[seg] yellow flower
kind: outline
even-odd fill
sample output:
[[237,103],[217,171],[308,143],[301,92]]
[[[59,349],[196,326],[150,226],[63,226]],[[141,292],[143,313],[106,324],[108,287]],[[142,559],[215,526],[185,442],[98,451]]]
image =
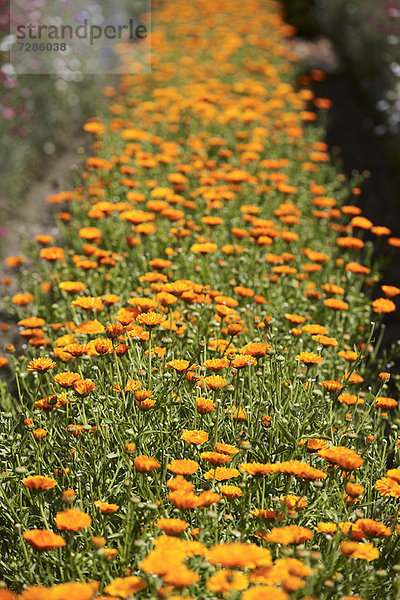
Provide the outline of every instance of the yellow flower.
[[146,586],[145,582],[137,576],[131,576],[123,578],[118,577],[113,580],[103,591],[110,595],[115,595],[121,598],[127,598],[141,590]]
[[323,361],[322,357],[312,352],[302,352],[294,358],[302,362],[307,365],[318,364],[319,364]]
[[202,430],[188,430],[184,429],[181,435],[181,439],[187,442],[198,445],[207,442],[209,437],[208,433]]
[[225,569],[218,571],[209,578],[206,583],[206,588],[211,591],[220,595],[229,596],[231,592],[244,590],[248,585],[248,578],[245,574]]
[[163,322],[165,320],[164,316],[158,313],[151,311],[151,312],[139,314],[136,318],[136,320],[139,324],[143,324],[147,326],[147,327],[151,329],[156,326]]

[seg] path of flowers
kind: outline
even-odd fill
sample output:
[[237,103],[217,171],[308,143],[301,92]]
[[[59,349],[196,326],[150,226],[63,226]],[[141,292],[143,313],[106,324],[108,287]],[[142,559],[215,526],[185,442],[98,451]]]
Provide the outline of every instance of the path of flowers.
[[94,135],[93,154],[87,160],[80,187],[48,198],[56,206],[63,237],[56,241],[44,232],[26,257],[8,257],[20,289],[10,303],[26,346],[0,359],[3,372],[12,367],[13,397],[1,383],[4,428],[1,440],[1,577],[10,591],[0,587],[0,599],[46,600],[112,598],[284,600],[302,598],[397,598],[400,480],[397,400],[390,396],[388,365],[375,359],[381,314],[395,310],[396,286],[377,287],[379,276],[372,260],[372,243],[363,241],[364,229],[389,250],[400,245],[387,228],[375,226],[360,214],[360,190],[346,183],[330,164],[322,128],[312,121],[329,106],[329,100],[314,97],[309,85],[321,72],[296,80],[295,61],[283,39],[294,32],[282,22],[276,2],[175,1],[161,4],[153,16],[153,75],[123,77],[118,89],[106,88],[110,113],[87,123],[84,129]]

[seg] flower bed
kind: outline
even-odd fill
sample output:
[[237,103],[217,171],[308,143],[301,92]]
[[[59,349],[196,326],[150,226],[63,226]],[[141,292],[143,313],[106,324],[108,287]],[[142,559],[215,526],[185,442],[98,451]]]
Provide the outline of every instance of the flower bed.
[[400,489],[397,383],[388,363],[378,362],[379,324],[385,313],[394,311],[399,287],[378,285],[379,272],[371,260],[372,243],[363,241],[365,230],[395,253],[400,240],[362,216],[357,204],[360,192],[332,168],[314,109],[325,111],[330,102],[314,96],[307,85],[321,73],[297,79],[293,56],[283,41],[293,30],[282,21],[277,3],[252,0],[243,14],[243,3],[178,2],[159,5],[154,16],[152,77],[123,77],[118,88],[108,88],[109,112],[89,120],[84,129],[94,137],[93,154],[87,159],[80,186],[48,198],[57,207],[62,239],[54,240],[44,232],[29,256],[9,257],[6,261],[20,289],[8,301],[8,310],[21,329],[22,348],[8,347],[0,363],[11,378],[1,386],[4,428],[1,440],[1,574],[10,591],[0,589],[0,598],[137,598],[283,600],[302,598],[380,598],[395,594],[398,557],[398,501]]

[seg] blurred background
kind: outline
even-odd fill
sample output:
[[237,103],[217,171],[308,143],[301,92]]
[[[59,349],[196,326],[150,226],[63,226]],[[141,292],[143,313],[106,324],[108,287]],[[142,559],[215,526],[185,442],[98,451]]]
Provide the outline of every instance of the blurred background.
[[[361,184],[363,192],[358,200],[365,216],[378,225],[387,225],[395,236],[400,237],[400,32],[400,0],[281,0],[285,20],[296,28],[296,35],[287,41],[299,56],[299,76],[313,69],[322,69],[326,75],[314,83],[316,95],[331,99],[334,105],[327,118],[327,140],[333,158],[341,171]],[[54,226],[51,208],[46,203],[46,196],[79,183],[79,161],[89,149],[90,136],[83,133],[82,127],[88,118],[100,114],[107,100],[101,90],[118,84],[118,76],[82,75],[15,75],[9,56],[10,32],[9,0],[0,0],[0,137],[0,261],[10,255],[23,253],[23,237],[31,239],[38,233],[51,233]],[[387,262],[382,283],[400,284],[400,264]],[[394,312],[388,320],[386,341],[390,342],[400,335],[400,321]],[[30,0],[39,22],[49,0]],[[85,0],[85,9],[101,12],[101,0]]]
[[[297,33],[291,42],[300,57],[299,72],[321,67],[327,75],[324,81],[316,83],[318,95],[331,98],[334,104],[329,119],[327,140],[335,158],[349,176],[359,171],[366,179],[363,186],[363,210],[374,222],[374,215],[379,216],[379,224],[390,225],[395,236],[400,234],[398,187],[400,176],[400,0],[280,0],[287,22],[296,27]],[[80,160],[76,150],[84,151],[88,136],[82,135],[82,126],[86,119],[100,111],[106,99],[100,94],[104,86],[116,84],[117,79],[104,76],[27,75],[15,76],[9,60],[9,0],[0,0],[0,78],[1,84],[0,107],[0,246],[10,251],[10,245],[15,237],[15,223],[33,220],[38,214],[37,208],[47,194],[64,185],[72,166]],[[46,10],[46,0],[31,0],[38,16]],[[86,0],[85,8],[101,12],[100,0]]]

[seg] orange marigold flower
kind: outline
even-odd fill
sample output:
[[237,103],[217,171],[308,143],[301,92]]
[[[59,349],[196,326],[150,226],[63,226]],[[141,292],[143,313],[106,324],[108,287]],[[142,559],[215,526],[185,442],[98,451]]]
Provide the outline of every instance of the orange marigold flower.
[[198,497],[190,490],[182,489],[178,489],[168,494],[168,499],[173,503],[175,507],[184,510],[186,510],[200,507],[200,502]]
[[312,336],[313,341],[315,341],[325,347],[336,347],[338,344],[337,340],[333,338],[322,335],[315,335],[317,336]]
[[237,486],[231,485],[222,485],[220,489],[220,491],[223,495],[229,499],[233,499],[237,497],[241,497],[243,493],[241,489]]
[[156,522],[157,526],[161,529],[168,535],[174,536],[178,535],[187,529],[189,525],[187,522],[181,519],[173,518],[163,518]]
[[56,548],[62,547],[66,545],[65,540],[60,536],[48,530],[44,530],[34,529],[23,533],[23,537],[27,543],[37,551],[47,551]]
[[110,595],[114,595],[120,598],[127,598],[138,592],[144,588],[146,584],[143,580],[136,576],[127,576],[129,577],[120,578],[118,577],[114,579],[104,588],[104,592]]
[[235,286],[234,289],[235,293],[243,297],[253,297],[255,292],[252,289],[244,287],[245,286]]
[[206,588],[211,591],[219,595],[227,596],[236,591],[241,591],[248,587],[248,576],[244,574],[229,570],[222,569],[210,576],[206,583]]
[[308,324],[301,327],[302,331],[309,333],[312,335],[324,335],[327,333],[327,329],[325,326],[317,324]]
[[82,227],[78,232],[79,237],[85,240],[92,241],[99,240],[100,242],[102,235],[102,233],[100,229],[96,227]]
[[361,543],[350,541],[345,541],[340,544],[340,550],[342,554],[347,556],[350,558],[356,558],[364,560],[371,561],[379,558],[379,550],[374,547],[372,543]]
[[332,391],[334,392],[338,391],[343,388],[343,385],[339,382],[335,380],[326,380],[321,382],[322,387],[328,391]]
[[339,351],[338,355],[342,358],[349,362],[354,362],[357,360],[358,356],[356,352],[349,350],[341,350],[343,351]]
[[76,494],[75,490],[71,489],[67,489],[62,492],[62,500],[64,504],[71,504],[75,501],[76,495]]
[[217,465],[224,464],[231,461],[232,457],[226,454],[215,452],[209,451],[211,452],[202,452],[200,455],[201,458],[214,465]]
[[312,352],[302,352],[298,355],[296,355],[296,359],[302,362],[307,365],[315,364],[319,364],[323,361],[322,357]]
[[352,249],[359,249],[363,248],[364,244],[364,242],[358,238],[350,237],[351,236],[347,237],[341,237],[337,238],[336,242],[338,246],[345,248]]
[[279,588],[272,585],[257,585],[250,588],[244,592],[241,596],[241,600],[289,600],[289,594]]
[[373,223],[368,219],[364,217],[360,216],[356,216],[354,217],[353,217],[350,223],[351,226],[357,228],[366,229],[364,230],[370,229],[373,225]]
[[254,342],[246,345],[239,350],[240,354],[246,355],[250,355],[257,358],[264,356],[269,353],[272,349],[271,345],[265,342]]
[[[101,356],[105,356],[107,354],[111,354],[113,351],[113,345],[111,340],[107,338],[99,338],[88,343],[88,353],[91,355],[96,354]],[[93,348],[95,352],[93,354]]]
[[324,301],[324,305],[335,310],[347,310],[349,306],[348,303],[342,300],[334,298],[329,298],[325,300]]
[[364,400],[356,395],[354,394],[350,394],[346,392],[342,393],[338,396],[338,401],[343,404],[349,405],[356,405],[354,404],[360,405],[364,404]]
[[229,360],[226,358],[216,358],[207,360],[203,363],[203,367],[205,367],[213,371],[218,371],[222,369],[227,368],[229,365]]
[[205,378],[204,377],[204,382],[207,388],[212,390],[215,391],[224,387],[228,384],[227,380],[218,375],[212,375]]
[[75,383],[81,379],[79,374],[74,372],[70,372],[66,372],[57,374],[53,379],[57,383],[66,389],[72,387]]
[[[171,368],[178,372],[182,372],[187,370],[190,366],[190,362],[186,360],[182,359],[177,359],[179,360],[175,360],[168,362],[166,366]],[[193,366],[196,367],[196,365]]]
[[36,328],[41,327],[45,324],[45,320],[41,318],[36,317],[32,317],[30,318],[23,319],[19,321],[18,320],[18,325],[21,326],[29,328]]
[[230,413],[232,418],[236,420],[242,421],[246,421],[247,420],[247,416],[246,412],[243,408],[239,408],[235,405],[228,405],[225,410],[228,413]]
[[73,344],[68,344],[64,346],[63,351],[69,354],[74,357],[79,357],[85,354],[87,349],[86,345],[85,344],[81,344],[71,343]]
[[172,570],[167,572],[163,577],[164,583],[171,585],[178,588],[189,587],[187,586],[193,585],[200,579],[196,572],[190,570],[183,564],[176,567]]
[[272,557],[270,552],[267,548],[262,548],[254,544],[240,543],[223,543],[212,546],[209,551],[208,560],[212,565],[220,565],[227,568],[246,568],[253,569],[257,567],[268,567],[272,565]]
[[351,529],[351,540],[359,540],[368,539],[376,537],[387,537],[392,534],[392,530],[386,526],[382,523],[372,519],[357,519],[353,525]]
[[237,469],[224,467],[216,467],[215,469],[211,469],[204,474],[204,478],[208,480],[214,479],[218,481],[224,481],[239,476],[240,473]]
[[251,515],[259,519],[260,517],[266,520],[275,521],[275,520],[279,520],[280,521],[284,519],[284,515],[282,514],[278,514],[276,510],[254,509],[256,510],[251,511]]
[[31,371],[35,371],[39,373],[43,373],[49,370],[49,369],[53,369],[56,365],[56,362],[55,362],[48,358],[40,357],[41,358],[36,358],[30,361],[27,366],[27,369]]
[[100,511],[103,514],[111,514],[115,512],[120,508],[119,505],[115,504],[110,504],[106,502],[99,501],[95,501],[94,504]]
[[58,287],[62,290],[67,292],[70,293],[76,293],[83,292],[86,288],[86,287],[85,283],[81,282],[67,281],[65,281],[60,283]]
[[165,317],[162,315],[153,311],[139,314],[136,318],[137,322],[146,326],[151,329],[164,321]]
[[181,459],[179,460],[175,460],[170,462],[167,467],[169,471],[170,471],[177,475],[190,475],[195,473],[199,469],[199,465],[196,461],[188,459]]
[[136,389],[134,392],[136,402],[138,403],[153,397],[152,391],[144,389],[140,390]]
[[299,448],[300,447],[307,445],[307,450],[310,452],[316,452],[322,449],[327,447],[327,443],[326,440],[316,438],[313,438],[309,439],[304,439],[300,440],[299,444]]
[[398,404],[398,402],[394,399],[389,397],[385,397],[379,396],[381,397],[377,397],[374,406],[376,408],[381,408],[386,410],[390,410],[396,408]]
[[62,511],[58,513],[55,518],[55,523],[57,527],[61,530],[74,531],[79,531],[84,529],[92,524],[92,520],[90,516],[86,513],[84,513],[76,509],[67,509],[69,510]]
[[197,411],[201,414],[206,414],[211,412],[215,412],[216,408],[211,398],[198,397],[197,399],[196,397],[196,405]]
[[173,491],[181,490],[182,491],[192,491],[194,488],[194,484],[193,484],[185,479],[182,475],[177,475],[177,476],[167,481],[167,487]]
[[365,487],[360,484],[357,484],[352,482],[348,482],[346,485],[346,493],[350,496],[354,498],[358,497],[359,496],[364,492],[365,488]]
[[372,307],[375,313],[379,314],[388,313],[394,312],[396,310],[396,306],[394,302],[386,298],[381,297],[377,299],[372,302]]
[[302,316],[295,314],[285,314],[285,318],[289,321],[296,324],[301,324],[305,322],[306,318]]
[[381,288],[385,295],[389,297],[389,298],[394,297],[400,294],[400,288],[396,287],[397,286],[382,285]]
[[84,396],[88,394],[95,389],[96,385],[94,382],[88,379],[89,380],[80,380],[76,381],[73,385],[75,393],[79,395],[80,396]]
[[286,506],[291,510],[298,510],[304,508],[308,505],[306,498],[297,496],[292,494],[288,494],[287,496],[282,496],[279,501],[280,501],[281,505],[285,505]]
[[47,248],[42,248],[40,251],[40,258],[44,259],[51,262],[59,260],[64,260],[65,257],[63,248],[59,247],[45,247]]
[[364,381],[363,377],[355,373],[350,373],[346,371],[344,375],[343,380],[347,382],[347,383],[356,384],[361,383]]
[[193,244],[190,248],[190,251],[196,254],[206,254],[211,253],[216,251],[218,247],[216,244],[208,242],[204,243],[197,243]]
[[386,372],[380,372],[378,376],[380,380],[385,382],[389,381],[391,376],[390,373]]
[[261,423],[263,427],[267,427],[267,426],[271,425],[272,421],[272,417],[270,415],[264,414],[261,419]]
[[258,477],[276,472],[273,465],[269,463],[266,464],[262,463],[243,463],[238,466],[241,472],[249,474],[253,476]]
[[206,490],[208,491],[204,491],[198,496],[199,502],[199,507],[207,507],[215,503],[219,503],[221,499],[221,495],[211,490]]
[[98,536],[93,536],[91,540],[92,545],[96,548],[100,548],[104,547],[106,543],[106,539],[104,537]]
[[16,267],[20,266],[26,262],[26,257],[23,255],[18,255],[16,256],[9,256],[5,258],[3,262],[8,266],[11,267]]
[[295,460],[291,460],[273,464],[274,468],[274,472],[279,472],[284,474],[293,475],[302,478],[311,480],[324,479],[327,477],[326,473],[309,465],[306,463]]
[[391,230],[388,228],[384,226],[373,226],[370,231],[377,236],[382,236],[389,235],[391,234]]
[[124,332],[125,328],[124,327],[121,323],[118,323],[114,324],[108,324],[106,327],[106,332],[107,336],[111,338],[115,338],[121,336]]
[[312,530],[302,527],[295,525],[290,525],[283,527],[277,527],[272,529],[271,532],[267,533],[262,536],[268,543],[274,543],[286,545],[303,543],[313,538],[313,534]]
[[233,323],[228,326],[228,335],[232,336],[237,335],[241,332],[243,328],[242,325]]
[[315,528],[316,531],[323,533],[327,535],[332,536],[338,531],[338,526],[334,523],[329,523],[319,522]]
[[98,334],[103,332],[104,330],[104,326],[97,320],[93,320],[95,321],[86,321],[76,328],[75,333],[90,334]]
[[134,460],[134,466],[137,471],[142,472],[150,472],[157,469],[161,466],[159,462],[155,459],[144,455],[139,455]]
[[36,439],[43,439],[47,436],[48,432],[47,430],[40,428],[37,429],[31,432],[35,438]]
[[181,439],[187,442],[194,444],[202,444],[208,441],[209,438],[208,433],[202,430],[188,430],[184,429],[181,435]]
[[102,553],[102,555],[106,560],[110,560],[115,559],[119,552],[118,549],[110,548],[103,548]]
[[396,498],[400,498],[400,482],[387,476],[377,480],[374,487],[379,493],[382,497],[388,496]]
[[351,272],[355,274],[368,274],[370,273],[370,269],[358,263],[354,262],[351,262],[346,265],[345,269],[347,272]]
[[343,446],[332,446],[332,447],[320,450],[317,454],[331,463],[335,464],[345,470],[352,470],[360,468],[364,463],[363,458],[357,454],[354,450]]
[[78,582],[70,582],[56,585],[50,588],[39,586],[32,586],[23,591],[20,597],[23,600],[40,600],[44,598],[51,600],[64,600],[72,598],[79,600],[92,600],[98,589],[100,584],[97,582],[82,583]]
[[110,306],[118,303],[119,301],[120,303],[120,297],[114,294],[104,294],[102,297],[102,299],[104,303],[106,306]]
[[237,448],[229,444],[218,442],[217,444],[216,442],[215,450],[220,453],[225,454],[234,455],[238,453],[239,451]]
[[345,289],[337,285],[328,283],[329,284],[324,284],[322,287],[323,290],[330,294],[335,294],[342,295],[345,293]]
[[134,453],[136,450],[136,444],[133,442],[127,442],[125,445],[125,452],[127,452],[129,454]]
[[254,357],[250,354],[242,354],[240,355],[235,357],[231,363],[231,364],[234,368],[239,369],[243,368],[247,366],[253,366],[257,364],[257,361],[255,357]]
[[35,476],[30,476],[23,479],[22,482],[27,488],[37,490],[46,490],[51,489],[57,485],[56,480],[50,477],[37,475]]

